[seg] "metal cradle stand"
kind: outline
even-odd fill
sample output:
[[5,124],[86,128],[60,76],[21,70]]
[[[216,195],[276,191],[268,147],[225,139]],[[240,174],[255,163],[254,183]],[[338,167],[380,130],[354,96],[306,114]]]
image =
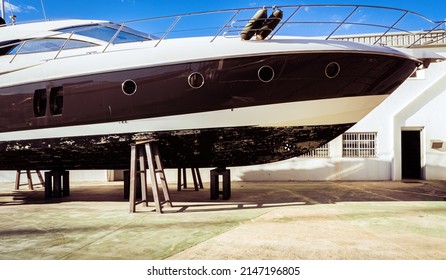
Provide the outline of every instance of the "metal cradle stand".
[[[162,165],[157,142],[153,141],[148,142],[138,142],[131,145],[130,183],[129,192],[130,212],[132,213],[136,212],[136,205],[141,203],[146,207],[148,207],[147,189],[147,170],[149,170],[151,180],[151,184],[156,212],[160,214],[163,213],[162,205],[166,204],[172,208],[172,204],[164,170]],[[140,177],[141,195],[141,201],[136,201],[136,182],[139,173]],[[164,201],[160,201],[159,194],[159,185],[158,180],[160,181],[164,197]]]

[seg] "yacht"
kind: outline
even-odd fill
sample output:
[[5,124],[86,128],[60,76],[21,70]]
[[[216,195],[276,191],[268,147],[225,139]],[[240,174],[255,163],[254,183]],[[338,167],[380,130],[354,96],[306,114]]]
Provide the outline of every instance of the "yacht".
[[[369,45],[339,40],[331,36],[294,36],[287,33],[292,29],[299,29],[299,22],[294,18],[309,5],[237,9],[161,17],[118,23],[101,20],[47,20],[39,22],[3,24],[0,28],[0,170],[37,169],[57,170],[80,169],[128,169],[130,162],[130,145],[135,142],[157,140],[165,167],[226,167],[268,163],[302,155],[339,136],[360,120],[384,100],[415,71],[431,60],[376,43]],[[206,16],[211,18],[224,13],[228,19],[211,35],[180,36],[174,30],[185,30],[181,23],[194,17]],[[143,23],[154,27],[159,20],[171,22],[163,32],[150,32],[150,28],[138,31],[130,25]],[[347,19],[336,21],[335,29],[352,22]]]

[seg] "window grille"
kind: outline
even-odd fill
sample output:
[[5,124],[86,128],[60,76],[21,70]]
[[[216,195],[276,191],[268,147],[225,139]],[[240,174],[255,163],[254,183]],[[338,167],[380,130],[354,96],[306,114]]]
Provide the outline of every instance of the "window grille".
[[301,156],[301,157],[308,158],[328,158],[329,156],[329,147],[328,143],[327,143],[323,145],[302,155]]
[[343,133],[343,157],[359,158],[363,158],[376,157],[377,153],[376,154],[377,142],[377,132],[365,132],[367,133],[361,132],[363,133]]

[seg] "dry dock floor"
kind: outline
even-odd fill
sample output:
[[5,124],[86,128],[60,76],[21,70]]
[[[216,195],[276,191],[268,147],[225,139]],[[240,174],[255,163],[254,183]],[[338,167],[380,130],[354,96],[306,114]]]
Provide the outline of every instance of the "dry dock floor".
[[136,214],[129,214],[129,203],[123,197],[123,183],[72,183],[70,197],[45,200],[43,189],[14,191],[13,183],[0,183],[0,259],[11,260],[50,259],[79,259],[83,260],[100,259],[110,260],[115,259],[184,259],[188,260],[205,259],[239,259],[344,260],[416,260],[425,259],[446,260],[446,181],[369,182],[232,182],[232,199],[226,201],[220,200],[210,200],[208,184],[198,192],[191,190],[176,191],[176,183],[171,184],[171,193],[174,203],[173,208],[165,208],[165,214],[155,214],[152,202],[148,208],[138,205]]

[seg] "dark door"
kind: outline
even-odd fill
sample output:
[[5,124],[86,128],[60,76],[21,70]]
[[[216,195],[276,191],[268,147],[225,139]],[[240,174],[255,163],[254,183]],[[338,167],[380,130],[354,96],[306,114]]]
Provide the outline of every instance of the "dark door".
[[421,135],[420,131],[402,131],[401,139],[402,159],[402,179],[421,179],[421,146]]

